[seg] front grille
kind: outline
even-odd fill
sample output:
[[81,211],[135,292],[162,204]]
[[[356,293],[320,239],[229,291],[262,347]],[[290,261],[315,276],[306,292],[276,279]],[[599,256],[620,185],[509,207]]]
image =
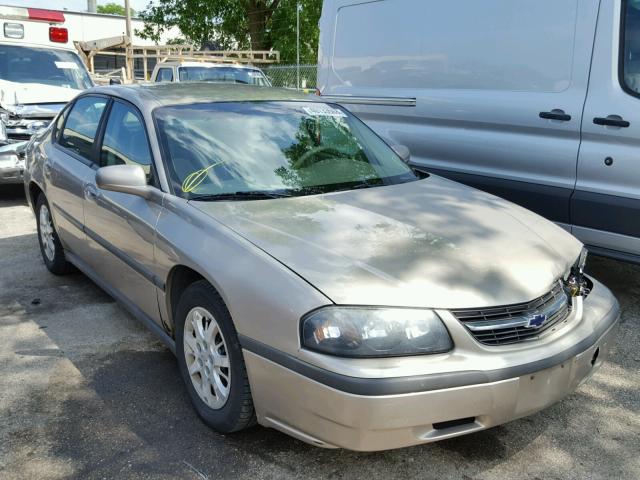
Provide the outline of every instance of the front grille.
[[[568,319],[571,311],[571,303],[561,283],[559,281],[554,288],[546,294],[530,302],[494,308],[453,310],[453,314],[480,343],[491,346],[512,344],[530,340],[538,339],[546,333],[550,333]],[[530,326],[530,320],[537,315],[546,315],[546,320],[537,328]]]
[[32,134],[28,133],[8,133],[7,137],[11,140],[16,141],[27,141],[31,139]]

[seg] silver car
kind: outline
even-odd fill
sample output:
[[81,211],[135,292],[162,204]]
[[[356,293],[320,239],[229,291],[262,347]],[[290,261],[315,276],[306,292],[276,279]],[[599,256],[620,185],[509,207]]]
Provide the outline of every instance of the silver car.
[[439,440],[484,429],[536,412],[572,392],[599,367],[611,347],[620,310],[608,288],[583,274],[586,253],[579,241],[547,220],[504,200],[439,177],[412,171],[398,153],[349,112],[319,99],[282,90],[233,85],[195,83],[93,88],[77,97],[45,132],[33,140],[28,152],[25,188],[36,217],[43,260],[50,272],[61,275],[75,265],[156,333],[175,354],[192,403],[204,422],[221,432],[234,432],[259,422],[317,446],[358,450],[383,450]]

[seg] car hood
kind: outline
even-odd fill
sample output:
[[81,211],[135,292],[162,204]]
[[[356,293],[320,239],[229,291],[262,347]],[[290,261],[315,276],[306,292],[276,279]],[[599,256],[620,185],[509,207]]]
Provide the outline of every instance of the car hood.
[[72,99],[82,91],[80,90],[36,83],[22,83],[0,80],[0,102],[1,106],[13,112],[16,106],[23,105],[61,103],[66,103]]
[[424,180],[396,185],[313,196],[268,200],[233,202],[191,202],[194,206],[232,229],[288,267],[318,289],[335,303],[344,304],[455,308],[496,306],[529,301],[547,292],[555,281],[566,273],[580,253],[581,243],[556,225],[524,209],[492,195],[434,176]]

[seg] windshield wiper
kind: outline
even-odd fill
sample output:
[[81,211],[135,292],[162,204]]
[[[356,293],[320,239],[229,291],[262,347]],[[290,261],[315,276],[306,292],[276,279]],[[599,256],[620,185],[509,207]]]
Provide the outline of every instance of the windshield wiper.
[[251,200],[270,199],[291,197],[293,195],[283,192],[255,191],[240,191],[236,192],[232,192],[213,194],[191,196],[190,200],[203,201],[241,200]]

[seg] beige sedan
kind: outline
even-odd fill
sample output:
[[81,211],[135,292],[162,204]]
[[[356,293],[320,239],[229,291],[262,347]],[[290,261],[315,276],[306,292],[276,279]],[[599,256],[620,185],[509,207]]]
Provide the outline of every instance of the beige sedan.
[[587,254],[580,242],[559,227],[526,210],[491,195],[409,168],[406,148],[389,146],[344,108],[287,91],[246,86],[195,83],[95,88],[74,99],[46,132],[33,139],[28,150],[25,187],[36,217],[43,260],[50,272],[63,275],[73,264],[129,309],[174,351],[193,406],[206,423],[221,432],[231,433],[257,423],[277,429],[318,447],[381,450],[435,441],[492,427],[547,407],[574,390],[600,366],[612,344],[620,307],[608,289],[582,272]]

